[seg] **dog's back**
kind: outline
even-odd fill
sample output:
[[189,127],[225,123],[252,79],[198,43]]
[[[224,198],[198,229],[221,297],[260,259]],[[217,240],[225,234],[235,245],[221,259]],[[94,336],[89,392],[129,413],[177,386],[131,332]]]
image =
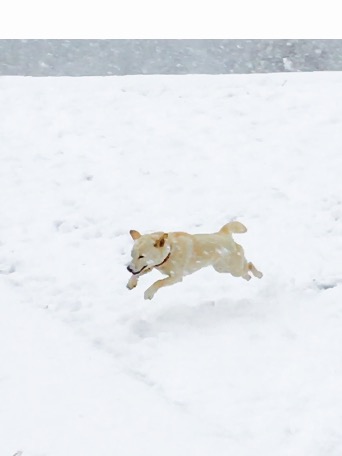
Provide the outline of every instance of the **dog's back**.
[[184,232],[174,232],[168,233],[168,240],[170,244],[172,253],[170,263],[162,266],[163,272],[168,273],[171,267],[173,272],[177,271],[183,275],[188,275],[204,267],[215,264],[242,249],[242,247],[235,243],[231,233],[243,233],[247,231],[246,227],[240,222],[234,221],[226,224],[217,233],[203,234],[191,234]]

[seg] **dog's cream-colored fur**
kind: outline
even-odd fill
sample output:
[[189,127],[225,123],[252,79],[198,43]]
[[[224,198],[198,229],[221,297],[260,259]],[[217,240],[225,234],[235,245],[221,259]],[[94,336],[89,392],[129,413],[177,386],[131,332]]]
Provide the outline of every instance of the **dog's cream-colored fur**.
[[168,233],[160,232],[142,235],[136,230],[130,230],[131,236],[135,242],[132,251],[132,260],[127,268],[132,274],[127,284],[128,289],[132,289],[137,286],[139,277],[155,269],[169,277],[157,281],[144,292],[144,299],[152,299],[156,292],[162,287],[174,284],[182,281],[184,276],[191,274],[204,267],[211,266],[219,273],[229,273],[236,277],[241,277],[247,280],[251,279],[250,271],[256,277],[261,278],[263,274],[250,262],[246,261],[243,248],[233,240],[232,233],[243,233],[247,231],[246,227],[238,221],[232,221],[223,226],[218,232],[211,234],[189,234],[185,232],[172,232]]

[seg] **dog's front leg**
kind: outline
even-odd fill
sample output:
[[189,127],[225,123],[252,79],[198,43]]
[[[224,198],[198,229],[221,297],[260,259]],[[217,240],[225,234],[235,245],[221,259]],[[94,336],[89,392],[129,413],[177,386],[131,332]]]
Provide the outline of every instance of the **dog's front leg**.
[[138,276],[136,275],[132,275],[129,280],[126,286],[127,286],[128,289],[131,290],[137,286],[138,282]]
[[137,286],[139,277],[150,272],[151,270],[151,268],[147,268],[138,274],[132,274],[126,286],[127,286],[128,289],[131,290]]
[[182,282],[182,277],[171,276],[164,279],[159,280],[157,281],[146,290],[144,294],[144,299],[152,299],[156,292],[162,287],[172,285],[178,282]]

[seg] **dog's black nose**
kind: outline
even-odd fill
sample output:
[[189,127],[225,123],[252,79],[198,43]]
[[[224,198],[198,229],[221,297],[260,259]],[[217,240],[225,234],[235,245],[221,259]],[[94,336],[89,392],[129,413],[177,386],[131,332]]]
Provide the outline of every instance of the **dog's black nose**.
[[131,270],[130,266],[127,266],[127,270],[131,273],[133,273],[132,268]]

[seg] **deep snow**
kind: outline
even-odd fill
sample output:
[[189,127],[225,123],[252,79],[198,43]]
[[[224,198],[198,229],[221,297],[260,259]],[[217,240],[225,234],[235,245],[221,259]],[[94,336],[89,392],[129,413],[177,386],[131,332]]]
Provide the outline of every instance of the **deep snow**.
[[[101,455],[154,456],[225,455],[338,456],[342,454],[342,290],[341,262],[342,238],[342,73],[218,76],[151,76],[92,78],[0,78],[0,187],[0,285],[1,289],[0,348],[0,455],[8,456],[22,450],[22,456],[93,456]],[[126,268],[132,244],[128,231],[183,230],[194,232],[213,232],[235,217],[248,227],[248,233],[234,236],[245,248],[247,257],[264,273],[264,279],[247,282],[206,269],[186,278],[183,283],[159,291],[151,302],[143,300],[143,291],[159,276],[156,271],[143,277],[135,291],[125,289],[129,275]]]

